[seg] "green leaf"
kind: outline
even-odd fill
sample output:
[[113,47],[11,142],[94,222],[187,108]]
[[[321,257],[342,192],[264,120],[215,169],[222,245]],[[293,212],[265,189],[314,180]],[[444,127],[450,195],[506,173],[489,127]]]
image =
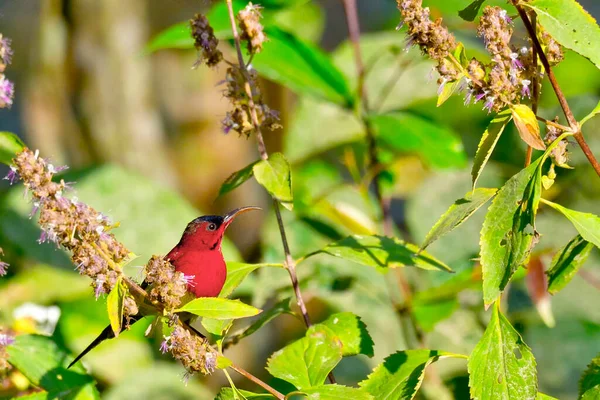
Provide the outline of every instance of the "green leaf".
[[551,396],[538,392],[536,398],[536,400],[559,400]]
[[591,361],[586,370],[582,376],[579,385],[579,395],[581,400],[589,400],[596,399],[600,398],[600,353]]
[[381,272],[386,272],[388,268],[392,268],[408,266],[413,266],[430,270],[441,270],[452,272],[451,268],[442,262],[425,252],[419,252],[417,246],[403,241],[396,238],[392,238],[376,235],[369,236],[353,235],[328,245],[322,249],[305,256],[310,257],[322,253],[328,254],[337,257],[360,264],[376,268]]
[[483,292],[485,304],[488,305],[495,301],[503,290],[518,267],[524,264],[529,255],[535,234],[533,226],[541,189],[541,172],[539,168],[544,157],[540,157],[529,166],[510,178],[498,192],[487,212],[481,232],[481,262],[483,273]]
[[220,319],[208,318],[204,317],[201,321],[202,326],[206,329],[206,331],[214,335],[219,337],[223,336],[223,332],[227,331],[231,327],[233,323],[233,319]]
[[466,194],[465,197],[458,200],[445,212],[431,229],[427,235],[423,243],[420,248],[424,249],[445,234],[457,227],[465,221],[476,211],[488,201],[496,194],[497,189],[478,188]]
[[261,267],[276,267],[283,268],[283,264],[268,264],[264,263],[260,264],[250,264],[238,262],[227,262],[227,276],[223,287],[220,292],[219,297],[225,298],[229,296],[241,283],[250,273]]
[[293,208],[293,201],[291,181],[291,173],[290,166],[282,153],[274,153],[266,160],[262,160],[253,166],[253,170],[256,180],[275,198],[283,205],[290,210]]
[[592,248],[593,244],[584,240],[579,234],[572,239],[561,249],[556,253],[552,260],[550,268],[545,272],[548,276],[548,292],[554,294],[564,288],[574,276],[579,269],[587,259]]
[[48,398],[65,398],[81,400],[94,399],[99,399],[100,397],[95,387],[95,383],[92,377],[86,374],[84,367],[79,363],[69,369],[66,369],[72,358],[49,337],[37,335],[20,335],[15,338],[15,343],[6,348],[9,356],[8,361],[36,386],[40,387],[48,392]]
[[215,400],[244,400],[239,395],[239,394],[243,395],[246,399],[251,400],[268,400],[275,399],[275,397],[269,394],[264,393],[260,393],[262,394],[250,392],[245,390],[241,390],[237,389],[237,395],[232,388],[224,387],[220,391],[215,398]]
[[535,359],[529,347],[525,344],[517,331],[513,328],[508,320],[500,313],[498,303],[493,309],[491,319],[482,338],[473,351],[469,358],[468,364],[470,393],[473,399],[532,399],[536,397],[537,389],[537,375]]
[[201,298],[197,298],[187,303],[182,307],[176,310],[176,312],[188,312],[198,316],[212,318],[222,320],[244,318],[253,316],[259,314],[261,310],[246,304],[245,304],[238,300],[231,300],[222,298],[202,297]]
[[293,392],[289,395],[292,395],[301,393],[306,395],[305,399],[310,400],[346,400],[350,399],[355,400],[374,400],[374,398],[368,393],[363,390],[346,386],[335,384],[328,384],[304,389],[300,392]]
[[580,212],[572,210],[555,203],[545,200],[543,202],[560,212],[570,220],[583,239],[594,244],[595,246],[600,248],[600,218],[593,214]]
[[466,7],[458,12],[458,15],[463,19],[470,22],[474,21],[479,12],[480,9],[486,0],[475,0]]
[[227,193],[235,189],[241,185],[253,176],[253,166],[259,162],[258,160],[240,170],[233,173],[224,181],[219,190],[218,197],[222,196]]
[[238,342],[242,339],[254,333],[273,319],[282,314],[288,314],[293,315],[290,305],[291,298],[285,298],[266,311],[261,314],[250,326],[226,339],[226,344],[234,344]]
[[329,374],[342,358],[342,345],[335,334],[328,328],[324,326],[313,326],[308,329],[305,336],[273,354],[268,360],[267,369],[273,376],[286,381],[301,389],[322,385]]
[[464,357],[455,354],[425,349],[411,350],[400,351],[389,356],[381,364],[380,363],[366,379],[358,383],[360,387],[376,399],[397,400],[408,400],[413,399],[423,380],[425,368],[431,363],[436,361],[440,358],[449,357]]
[[264,30],[269,40],[264,43],[263,51],[255,56],[252,63],[253,67],[262,75],[289,88],[299,94],[305,94],[332,102],[350,108],[354,101],[347,82],[342,74],[334,65],[329,56],[316,46],[278,28],[274,27],[268,27]]
[[462,85],[463,75],[459,75],[459,77],[455,80],[445,83],[439,92],[436,106],[439,107],[444,103],[455,93],[456,93],[460,86]]
[[503,131],[512,118],[512,114],[509,108],[497,114],[492,120],[483,134],[480,141],[473,161],[473,165],[471,174],[472,176],[473,188],[475,188],[478,179],[489,159]]
[[531,109],[527,105],[521,104],[517,104],[510,107],[516,127],[522,140],[534,149],[544,150],[546,147],[540,136],[540,127],[535,115]]
[[374,344],[365,324],[358,316],[350,312],[332,314],[328,319],[318,324],[328,327],[333,332],[334,332],[342,344],[342,356],[350,356],[359,354],[363,354],[373,358],[374,352]]
[[122,276],[119,276],[115,285],[107,297],[107,309],[111,327],[117,338],[121,330],[121,325],[123,318],[124,297],[127,293],[127,289],[122,280]]
[[368,120],[373,126],[378,144],[394,151],[416,153],[429,165],[433,168],[446,168],[463,167],[466,163],[466,157],[460,137],[450,129],[413,114],[405,112],[394,112],[385,114],[368,116]]
[[578,53],[587,58],[600,69],[600,28],[592,16],[575,0],[533,0],[522,5],[530,8],[536,12],[538,21],[547,32],[562,45]]
[[0,131],[0,162],[8,165],[12,165],[12,160],[14,156],[25,148],[24,144],[18,136],[10,132]]
[[452,299],[434,303],[413,303],[413,310],[414,316],[419,326],[426,332],[431,332],[439,322],[448,318],[460,307],[459,303],[457,299]]
[[598,103],[594,109],[579,122],[581,128],[581,126],[582,126],[589,120],[595,116],[599,113],[600,113],[600,102],[598,102]]
[[164,49],[176,48],[177,49],[189,49],[194,48],[194,40],[191,35],[191,31],[189,21],[185,21],[176,24],[162,31],[154,37],[151,40],[145,47],[145,51],[148,53],[152,53]]
[[216,367],[219,369],[225,369],[233,365],[233,362],[229,359],[223,356],[219,355],[218,357],[217,355],[217,360]]

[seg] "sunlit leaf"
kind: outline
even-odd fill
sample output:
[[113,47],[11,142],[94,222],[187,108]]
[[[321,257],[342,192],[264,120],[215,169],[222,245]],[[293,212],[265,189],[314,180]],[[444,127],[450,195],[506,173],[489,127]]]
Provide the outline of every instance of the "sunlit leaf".
[[560,212],[570,220],[583,239],[594,244],[595,246],[600,248],[600,218],[593,214],[581,212],[569,209],[558,204],[545,200],[543,202]]
[[219,296],[223,298],[228,297],[242,282],[250,273],[261,267],[277,267],[282,268],[283,264],[250,264],[238,262],[227,262],[227,277]]
[[206,329],[206,331],[213,335],[218,336],[223,336],[223,333],[231,327],[233,323],[233,319],[222,319],[208,318],[204,317],[201,321],[202,326]]
[[566,286],[574,276],[579,269],[587,259],[592,248],[593,244],[583,239],[580,234],[572,239],[562,248],[556,253],[552,260],[551,265],[546,273],[548,276],[548,290],[551,294],[555,294]]
[[427,235],[420,249],[424,249],[443,235],[451,231],[465,221],[476,211],[488,201],[496,194],[497,189],[479,188],[467,193],[464,198],[459,199],[445,212],[431,229]]
[[398,400],[408,400],[413,399],[422,383],[426,367],[440,358],[449,357],[463,357],[453,354],[434,350],[421,349],[417,350],[410,350],[400,351],[387,357],[384,361],[376,367],[366,380],[359,382],[359,386],[364,390],[372,395],[375,399]]
[[413,303],[413,310],[414,316],[418,324],[424,331],[428,332],[432,331],[439,322],[448,318],[460,307],[459,303],[457,299],[452,299],[434,303]]
[[9,356],[8,361],[35,385],[42,388],[48,392],[49,398],[70,398],[78,400],[99,399],[100,397],[95,387],[95,383],[92,377],[86,374],[84,367],[79,363],[69,369],[66,369],[72,358],[49,337],[37,335],[21,335],[16,337],[15,343],[6,348]]
[[464,85],[463,80],[463,76],[459,75],[458,79],[448,82],[446,82],[438,93],[437,106],[439,107],[449,99],[452,95],[456,93],[459,88]]
[[481,138],[473,161],[473,165],[471,175],[474,188],[480,175],[488,161],[503,131],[508,123],[512,118],[512,114],[509,109],[507,109],[497,114],[487,127]]
[[270,394],[264,393],[255,393],[244,390],[237,390],[238,393],[234,393],[234,389],[227,387],[223,387],[219,392],[215,398],[215,400],[240,400],[244,399],[240,397],[240,394],[244,396],[247,400],[266,400],[275,399],[275,397]]
[[293,207],[293,201],[290,165],[281,153],[272,153],[267,160],[262,160],[253,166],[253,171],[257,182],[263,186],[267,191],[287,208],[291,210]]
[[518,104],[510,107],[515,124],[522,140],[534,149],[544,150],[546,147],[540,135],[540,129],[539,124],[534,113],[527,105],[522,104]]
[[328,245],[322,249],[305,256],[309,257],[317,254],[324,253],[350,261],[367,266],[374,267],[384,273],[389,268],[409,266],[414,266],[422,269],[452,271],[450,267],[425,252],[418,252],[418,246],[400,240],[396,238],[375,235],[369,236],[353,235]]
[[600,396],[600,354],[591,361],[581,378],[579,386],[579,395],[581,400],[597,400]]
[[505,316],[500,314],[498,303],[493,308],[491,319],[482,338],[473,351],[469,358],[468,366],[469,374],[469,382],[471,397],[476,400],[534,399],[537,393],[537,375],[535,359],[530,349],[523,341],[520,335],[512,326]]
[[334,332],[342,344],[342,350],[343,356],[350,356],[359,354],[363,354],[373,358],[374,352],[374,344],[365,324],[358,316],[350,312],[343,312],[334,314],[324,321],[318,324],[326,326]]
[[342,344],[334,333],[328,327],[316,325],[309,328],[304,337],[276,352],[268,359],[267,369],[273,376],[286,381],[301,389],[322,385],[330,372],[339,362],[342,358]]
[[201,297],[202,298],[197,298],[187,303],[182,307],[176,310],[178,312],[188,312],[201,317],[205,317],[223,320],[250,317],[259,314],[261,310],[246,304],[245,304],[238,300],[233,300],[221,298]]
[[533,0],[522,5],[535,11],[538,21],[547,32],[562,45],[578,53],[587,58],[600,69],[600,28],[593,17],[575,0]]
[[594,109],[579,122],[580,126],[582,126],[589,120],[594,117],[599,113],[600,113],[600,102],[598,102],[598,103]]
[[10,132],[0,131],[0,162],[8,165],[12,164],[12,160],[14,156],[25,148],[24,144],[18,136]]
[[121,275],[119,277],[115,285],[107,297],[107,309],[111,327],[117,338],[121,330],[121,325],[123,317],[124,298],[127,292],[127,287],[123,284]]
[[470,22],[474,21],[479,12],[480,8],[484,4],[486,0],[474,0],[466,7],[458,12],[458,15],[463,19]]
[[329,384],[303,389],[300,393],[304,394],[306,400],[346,400],[350,399],[355,400],[375,400],[370,394],[363,390],[346,386],[335,384]]
[[222,196],[227,193],[233,190],[245,182],[252,177],[253,173],[253,166],[260,161],[255,161],[242,169],[233,173],[224,181],[219,190],[218,196]]

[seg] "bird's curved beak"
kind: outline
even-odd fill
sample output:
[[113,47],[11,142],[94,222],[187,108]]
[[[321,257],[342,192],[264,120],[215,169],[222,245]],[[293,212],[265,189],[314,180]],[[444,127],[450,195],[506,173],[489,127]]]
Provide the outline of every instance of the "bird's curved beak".
[[261,208],[260,207],[252,206],[245,206],[247,207],[243,207],[235,209],[231,211],[224,216],[224,224],[227,225],[231,223],[235,217],[243,213],[254,210],[261,210]]

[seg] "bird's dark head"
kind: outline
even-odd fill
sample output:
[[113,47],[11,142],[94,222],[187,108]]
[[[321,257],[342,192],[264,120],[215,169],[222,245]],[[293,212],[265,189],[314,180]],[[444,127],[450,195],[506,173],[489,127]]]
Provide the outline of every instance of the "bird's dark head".
[[184,233],[180,244],[191,245],[196,250],[211,250],[220,249],[222,239],[226,229],[233,221],[235,217],[245,212],[255,210],[260,210],[260,207],[249,206],[236,209],[222,216],[214,215],[201,216],[195,219],[188,224]]

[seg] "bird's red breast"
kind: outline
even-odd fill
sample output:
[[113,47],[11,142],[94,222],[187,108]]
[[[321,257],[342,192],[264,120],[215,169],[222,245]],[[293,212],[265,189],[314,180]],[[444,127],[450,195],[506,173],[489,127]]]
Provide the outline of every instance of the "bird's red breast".
[[208,250],[191,250],[181,251],[177,246],[166,256],[175,267],[176,270],[182,272],[189,280],[188,291],[198,297],[217,297],[224,285],[227,273],[226,264],[220,249]]

